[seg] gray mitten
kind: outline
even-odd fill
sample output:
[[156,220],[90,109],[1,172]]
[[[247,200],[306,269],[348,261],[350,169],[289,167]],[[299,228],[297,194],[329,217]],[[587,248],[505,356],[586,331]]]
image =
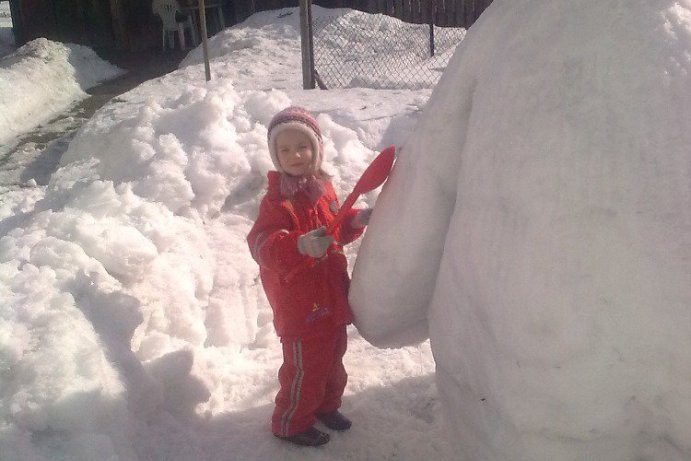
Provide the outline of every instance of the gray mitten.
[[354,217],[351,223],[352,227],[357,229],[362,228],[368,225],[373,208],[365,208],[367,209],[360,210],[358,214]]
[[321,258],[326,252],[329,247],[334,241],[333,235],[326,235],[326,227],[321,227],[298,237],[297,244],[298,250],[301,254],[316,258]]

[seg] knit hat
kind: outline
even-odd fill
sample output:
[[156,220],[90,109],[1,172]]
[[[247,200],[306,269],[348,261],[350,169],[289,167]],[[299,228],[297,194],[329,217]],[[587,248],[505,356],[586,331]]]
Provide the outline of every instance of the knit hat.
[[280,165],[276,145],[276,139],[281,132],[292,129],[300,131],[306,134],[310,140],[312,145],[313,156],[312,171],[317,172],[321,167],[323,152],[323,144],[320,129],[317,121],[307,110],[301,107],[291,106],[277,113],[269,123],[267,137],[270,154],[276,170],[282,173],[284,172]]

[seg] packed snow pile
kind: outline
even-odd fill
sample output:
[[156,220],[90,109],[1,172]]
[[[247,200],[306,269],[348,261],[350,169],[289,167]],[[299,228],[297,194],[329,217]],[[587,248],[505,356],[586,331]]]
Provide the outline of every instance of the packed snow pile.
[[88,96],[85,91],[99,83],[120,76],[124,71],[99,58],[92,49],[79,45],[58,43],[40,37],[27,43],[10,54],[0,59],[0,145],[61,113],[76,102]]
[[447,68],[380,197],[355,266],[351,297],[360,333],[378,346],[396,346],[430,336],[442,399],[455,428],[460,459],[522,461],[592,459],[614,461],[647,460],[688,461],[691,455],[691,134],[691,2],[660,0],[612,1],[496,0],[471,29]]

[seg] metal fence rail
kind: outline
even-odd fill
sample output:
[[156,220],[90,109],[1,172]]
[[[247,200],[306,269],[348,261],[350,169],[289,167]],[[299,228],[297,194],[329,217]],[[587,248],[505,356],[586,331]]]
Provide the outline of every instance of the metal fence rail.
[[[409,24],[392,17],[380,14],[368,19],[366,25],[358,25],[357,16],[364,14],[354,11],[345,15],[315,19],[313,25],[315,70],[326,88],[366,87],[419,89],[435,86],[453,52],[464,36],[466,29],[441,27],[424,24]],[[378,20],[373,24],[372,19]]]

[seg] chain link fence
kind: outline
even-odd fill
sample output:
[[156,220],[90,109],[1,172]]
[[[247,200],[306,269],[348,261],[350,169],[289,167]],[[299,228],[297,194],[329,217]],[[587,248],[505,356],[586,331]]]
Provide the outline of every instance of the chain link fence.
[[465,29],[459,28],[431,26],[427,24],[410,24],[386,15],[367,15],[367,21],[363,21],[362,13],[355,11],[340,16],[313,18],[314,63],[319,83],[329,89],[359,87],[401,89],[416,89],[433,87],[440,77],[456,47],[465,36]]

